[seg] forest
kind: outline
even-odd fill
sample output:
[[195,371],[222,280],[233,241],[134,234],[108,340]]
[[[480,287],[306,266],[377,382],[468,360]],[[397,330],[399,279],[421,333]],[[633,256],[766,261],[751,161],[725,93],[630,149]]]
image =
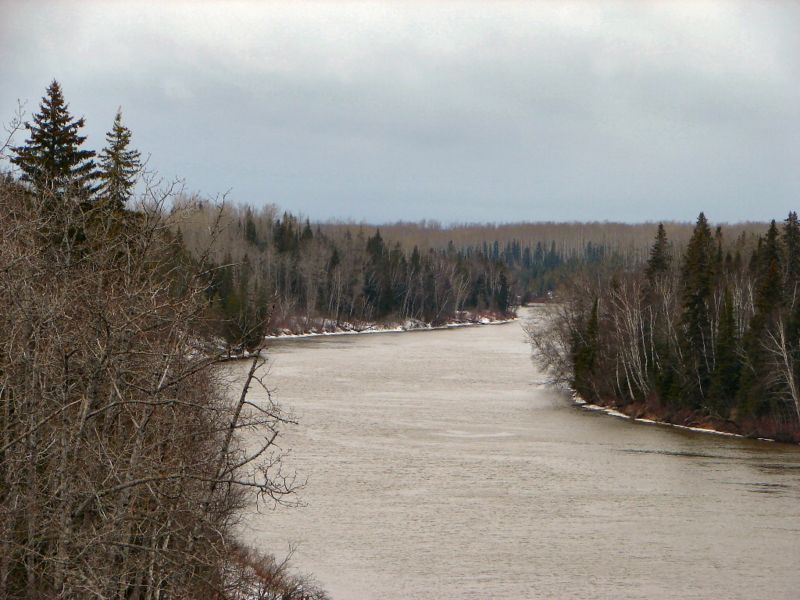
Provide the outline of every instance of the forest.
[[551,371],[554,380],[570,387],[586,401],[618,408],[630,415],[785,441],[800,440],[800,391],[797,386],[800,373],[800,226],[796,212],[791,212],[782,223],[771,222],[757,237],[719,226],[714,229],[701,212],[687,242],[681,246],[671,243],[665,227],[659,224],[647,261],[633,269],[588,269],[571,277],[563,287],[549,327],[528,331],[539,355]]
[[412,322],[420,326],[479,319],[488,315],[501,319],[511,314],[517,301],[513,294],[510,269],[500,256],[449,249],[404,249],[399,242],[385,239],[379,228],[346,230],[340,236],[273,207],[257,210],[250,206],[219,205],[191,199],[179,199],[175,207],[183,215],[176,234],[194,260],[213,243],[209,231],[218,230],[222,238],[216,240],[209,264],[208,300],[220,326],[215,333],[229,342],[242,342],[247,349],[258,343],[264,333],[357,330],[382,322]]
[[[173,211],[180,215],[175,231],[188,256],[196,258],[206,253],[211,268],[208,295],[218,322],[216,333],[230,344],[243,342],[246,347],[258,342],[266,313],[271,315],[267,333],[362,329],[376,323],[412,323],[418,326],[501,318],[511,315],[519,304],[550,299],[571,276],[584,270],[634,269],[646,262],[652,234],[650,226],[613,223],[521,223],[501,225],[452,225],[444,227],[435,222],[380,224],[328,222],[314,223],[271,205],[260,207],[212,202],[195,196],[180,196],[173,204]],[[762,224],[746,223],[729,226],[734,235],[753,240]],[[672,223],[671,229],[678,240],[686,241],[693,231],[690,224]]]

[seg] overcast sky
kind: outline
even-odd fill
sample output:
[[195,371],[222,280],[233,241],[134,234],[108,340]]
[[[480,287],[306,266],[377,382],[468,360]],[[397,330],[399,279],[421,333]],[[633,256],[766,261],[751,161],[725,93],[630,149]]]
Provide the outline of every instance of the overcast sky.
[[274,3],[254,2],[0,2],[0,117],[7,122],[19,97],[34,113],[49,81],[59,79],[73,114],[87,117],[88,145],[100,149],[119,105],[137,146],[163,175],[184,177],[188,187],[211,197],[231,189],[231,199],[254,204],[273,203],[316,219],[345,218],[373,221],[436,219],[444,222],[540,220],[693,220],[702,209],[715,221],[779,219],[800,205],[800,2],[577,3],[549,2]]

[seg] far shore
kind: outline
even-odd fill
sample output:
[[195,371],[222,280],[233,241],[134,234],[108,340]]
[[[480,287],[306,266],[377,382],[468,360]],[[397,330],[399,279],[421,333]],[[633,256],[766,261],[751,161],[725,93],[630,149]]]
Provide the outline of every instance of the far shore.
[[[474,317],[446,322],[439,325],[434,325],[416,320],[407,320],[401,323],[397,322],[376,323],[378,322],[361,323],[357,327],[347,322],[334,327],[325,328],[325,323],[320,327],[311,328],[311,330],[301,330],[297,333],[292,333],[290,329],[279,329],[277,333],[268,334],[263,338],[266,342],[295,340],[319,337],[325,337],[370,334],[383,334],[430,331],[438,331],[457,328],[505,324],[517,321],[518,317],[515,312],[511,317],[487,313]],[[229,349],[226,360],[236,360],[249,359],[255,356],[257,352],[248,350],[236,351]]]
[[316,337],[323,337],[347,335],[395,333],[443,330],[464,327],[470,327],[510,323],[517,320],[518,316],[499,318],[484,316],[479,319],[473,320],[462,320],[446,322],[439,325],[433,325],[418,321],[407,320],[403,323],[390,322],[386,323],[369,323],[357,328],[339,327],[332,330],[314,330],[297,333],[292,333],[288,331],[270,334],[264,337],[269,340],[286,340]]

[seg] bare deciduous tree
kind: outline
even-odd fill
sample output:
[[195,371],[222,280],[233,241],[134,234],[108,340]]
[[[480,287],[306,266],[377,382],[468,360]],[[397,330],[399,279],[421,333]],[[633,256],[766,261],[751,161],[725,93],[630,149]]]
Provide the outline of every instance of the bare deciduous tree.
[[[61,211],[46,210],[54,204],[11,180],[0,182],[0,338],[0,598],[126,598],[148,600],[171,598],[322,598],[324,593],[287,574],[285,566],[241,548],[233,535],[241,507],[255,496],[270,502],[285,502],[294,488],[294,479],[281,471],[281,451],[275,446],[280,426],[289,419],[275,402],[251,403],[247,391],[260,384],[261,353],[255,353],[243,387],[233,395],[216,367],[224,358],[202,333],[206,316],[208,275],[203,264],[191,261],[174,234],[180,211],[166,210],[176,189],[149,185],[135,210],[110,214],[79,198],[60,196]],[[240,442],[242,431],[257,432],[263,442],[255,448]]]

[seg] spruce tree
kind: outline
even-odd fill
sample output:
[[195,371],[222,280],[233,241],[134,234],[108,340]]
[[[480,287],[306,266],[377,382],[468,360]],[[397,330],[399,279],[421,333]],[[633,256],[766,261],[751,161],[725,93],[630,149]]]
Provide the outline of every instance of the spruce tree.
[[571,349],[573,368],[573,389],[586,400],[596,400],[594,380],[596,371],[598,352],[599,320],[598,316],[599,308],[599,299],[595,297],[587,320],[583,323],[584,316],[573,334],[571,342]]
[[94,183],[97,177],[92,150],[80,149],[86,138],[78,133],[85,123],[84,118],[73,119],[68,110],[59,83],[53,80],[41,102],[39,112],[33,115],[33,122],[26,122],[25,127],[31,134],[25,145],[13,148],[14,155],[10,160],[22,171],[21,179],[31,184],[35,193],[57,200],[72,195],[88,200],[98,188]]
[[113,210],[122,210],[132,193],[136,177],[142,166],[139,152],[129,147],[131,138],[131,131],[122,124],[122,111],[118,108],[112,128],[106,135],[107,145],[100,154],[100,170],[99,175],[101,182],[99,193],[106,203],[107,207]]
[[313,239],[314,235],[308,219],[306,219],[306,222],[301,234],[300,238],[300,242],[305,243],[309,242]]
[[769,356],[765,350],[765,341],[771,330],[779,326],[777,319],[782,309],[783,286],[782,281],[781,251],[776,223],[773,219],[765,239],[761,240],[753,263],[756,271],[755,310],[743,343],[747,359],[746,368],[743,373],[739,394],[741,414],[764,413],[769,407],[768,400],[775,383],[768,373]]
[[659,223],[656,235],[645,270],[647,284],[644,290],[644,307],[650,318],[645,318],[646,327],[652,341],[649,349],[651,360],[648,361],[648,370],[662,401],[669,404],[677,394],[674,394],[675,366],[669,328],[665,317],[669,309],[665,304],[666,300],[660,289],[670,273],[672,263],[671,248],[663,224]]
[[722,305],[717,337],[715,368],[712,377],[710,393],[713,410],[720,416],[724,418],[728,417],[738,390],[741,365],[739,356],[738,337],[732,297],[730,290],[726,288]]
[[248,206],[245,212],[245,238],[248,243],[260,247],[260,242],[255,222],[252,213],[252,209]]
[[682,322],[685,368],[684,377],[686,398],[693,407],[699,407],[708,388],[712,361],[711,350],[711,320],[709,312],[714,280],[715,251],[713,238],[705,215],[701,211],[686,250],[682,272],[683,286],[681,298],[683,307]]
[[784,223],[783,234],[782,236],[785,256],[785,291],[787,295],[787,305],[792,305],[797,302],[798,286],[800,282],[800,223],[796,212],[791,211]]
[[760,249],[759,255],[757,259],[758,270],[757,281],[757,289],[755,305],[756,313],[754,319],[764,319],[765,322],[759,325],[764,325],[770,316],[781,306],[783,288],[781,270],[782,259],[776,223],[773,219],[768,230],[766,238]]
[[508,311],[511,299],[510,296],[510,288],[506,274],[504,269],[500,271],[499,280],[499,285],[495,294],[495,303],[498,311],[505,315]]
[[[800,292],[800,224],[797,213],[793,211],[788,216],[784,223],[783,236],[782,236],[785,255],[785,270],[784,301],[789,317],[787,325],[787,340],[792,352],[795,363],[800,370],[800,297],[797,296]],[[800,378],[800,373],[796,373],[796,377]]]
[[646,275],[652,288],[658,277],[668,273],[671,263],[670,247],[663,224],[659,223],[655,241],[650,252],[650,257],[647,263],[646,271]]

